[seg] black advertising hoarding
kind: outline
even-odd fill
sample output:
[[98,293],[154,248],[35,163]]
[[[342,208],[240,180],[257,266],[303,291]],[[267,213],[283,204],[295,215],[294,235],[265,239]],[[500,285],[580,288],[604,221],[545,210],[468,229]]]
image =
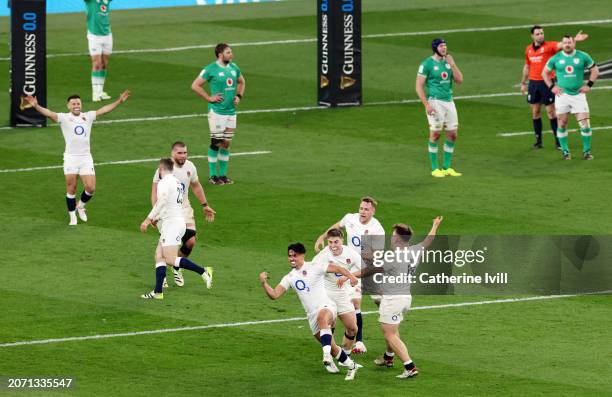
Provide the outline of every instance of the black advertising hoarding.
[[28,95],[36,96],[41,106],[46,106],[46,5],[45,0],[14,0],[10,2],[11,10],[11,126],[46,126],[46,118],[29,106],[24,97]]
[[362,103],[361,48],[361,0],[318,0],[318,63],[317,81],[318,87],[318,105],[333,107],[340,106],[356,106]]

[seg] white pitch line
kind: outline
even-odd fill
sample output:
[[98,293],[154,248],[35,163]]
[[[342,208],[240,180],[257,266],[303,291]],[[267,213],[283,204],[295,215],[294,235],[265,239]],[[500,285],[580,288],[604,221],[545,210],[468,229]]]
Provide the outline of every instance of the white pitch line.
[[[522,136],[527,135],[533,135],[535,131],[522,131],[520,132],[516,132],[498,133],[497,136],[506,137]],[[603,126],[593,127],[590,129],[595,130],[607,130],[612,129],[612,125],[608,125],[610,126]],[[547,130],[542,132],[546,134],[551,134],[553,130]],[[570,132],[576,132],[579,130],[577,129],[571,129],[567,131]]]
[[[161,160],[158,158],[149,158],[145,159],[123,160],[95,163],[94,166],[112,165],[133,164],[138,163],[155,162]],[[12,169],[0,169],[0,173],[11,173],[32,171],[45,170],[56,169],[60,169],[64,167],[61,165],[55,165],[53,166],[45,166],[24,168]],[[268,154],[273,153],[270,151],[255,151],[251,152],[243,152],[231,153],[231,157],[238,156],[248,156],[255,155]],[[209,156],[203,155],[190,155],[189,158],[192,159],[197,159],[206,158]]]
[[[158,121],[190,118],[207,117],[207,113],[192,113],[192,114],[160,116],[155,116],[134,118],[116,119],[95,121],[94,124],[107,124],[131,122],[137,122]],[[322,106],[303,106],[301,107],[275,108],[269,109],[255,109],[239,111],[237,113],[241,115],[246,114],[278,113],[328,109],[328,107]],[[482,99],[499,97],[518,96],[522,96],[521,92],[514,92],[481,94],[457,96],[452,99],[457,100],[461,100]],[[376,106],[405,104],[419,103],[420,99],[404,99],[402,100],[365,102],[362,106]],[[601,86],[593,87],[592,90],[611,90],[612,86]],[[1,126],[0,130],[17,129],[21,127]],[[52,123],[47,126],[57,126],[58,124]],[[22,127],[25,128],[34,128],[32,127]]]
[[[361,35],[363,39],[373,38],[396,37],[418,36],[442,34],[479,32],[524,29],[532,28],[533,24],[516,25],[485,27],[425,31],[399,32],[372,34]],[[201,45],[194,45],[164,48],[115,50],[112,54],[154,53],[165,52],[172,52],[214,48],[217,44],[205,44]],[[232,43],[232,47],[262,46],[269,45],[297,44],[317,42],[317,38],[306,38],[304,39],[294,39]],[[559,26],[588,25],[612,23],[612,19],[604,19],[600,20],[591,20],[575,21],[557,22],[542,24],[543,27]],[[77,53],[69,53],[47,54],[47,58],[79,56],[88,56],[88,53],[82,52]],[[11,57],[1,57],[0,61],[8,61]]]
[[[253,325],[258,325],[290,322],[306,320],[306,317],[294,317],[290,318],[250,321],[231,323],[226,323],[207,325],[160,329],[109,334],[105,334],[37,340],[10,342],[0,344],[0,348],[20,346],[70,342],[71,341],[97,340],[114,338],[167,333],[213,329],[218,328],[226,328]],[[612,290],[594,292],[579,294],[550,295],[519,298],[500,299],[496,300],[478,301],[414,307],[410,310],[426,310],[461,307],[482,305],[504,303],[510,303],[545,300],[565,298],[599,294],[611,294]],[[361,314],[373,314],[378,313],[378,311],[368,311]]]

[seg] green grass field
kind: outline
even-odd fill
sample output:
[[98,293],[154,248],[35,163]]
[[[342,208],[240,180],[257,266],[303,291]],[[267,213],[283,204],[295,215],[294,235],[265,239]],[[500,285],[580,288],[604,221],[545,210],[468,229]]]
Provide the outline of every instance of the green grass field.
[[[445,215],[440,233],[483,235],[610,234],[612,157],[612,81],[600,81],[589,95],[595,161],[562,161],[547,134],[543,151],[532,151],[532,135],[501,137],[498,133],[531,131],[531,115],[523,96],[485,97],[481,95],[518,92],[524,49],[530,39],[526,27],[501,30],[442,34],[465,77],[465,84],[455,87],[456,102],[461,126],[453,166],[465,176],[438,180],[429,175],[426,120],[421,104],[401,101],[415,99],[414,80],[419,62],[428,55],[433,34],[363,38],[364,107],[345,109],[259,112],[255,110],[310,107],[316,105],[316,43],[235,45],[234,56],[248,83],[240,114],[233,152],[270,151],[266,154],[234,157],[229,164],[234,186],[204,186],[218,218],[210,225],[198,214],[198,241],[192,257],[198,263],[215,266],[215,286],[209,292],[193,274],[187,274],[185,288],[170,286],[163,301],[143,301],[138,296],[152,288],[156,232],[141,234],[137,228],[150,209],[149,195],[155,162],[96,166],[97,192],[88,209],[90,222],[68,229],[62,169],[0,173],[1,221],[0,344],[15,342],[301,317],[304,313],[293,291],[276,303],[267,299],[256,278],[261,271],[268,271],[274,284],[287,272],[286,245],[301,240],[311,252],[317,235],[348,212],[356,212],[360,196],[371,195],[379,200],[378,218],[388,230],[394,222],[407,222],[418,232],[427,232],[434,216]],[[384,344],[374,313],[364,317],[367,354],[357,360],[365,365],[352,384],[326,373],[320,364],[320,351],[303,320],[0,348],[0,376],[74,376],[77,386],[71,391],[39,392],[28,395],[120,396],[177,395],[405,395],[612,395],[611,296],[606,294],[568,298],[412,311],[400,330],[422,375],[405,383],[394,378],[401,371],[373,368],[372,360],[383,352]],[[157,158],[167,154],[173,140],[186,140],[191,155],[205,155],[209,142],[205,103],[189,90],[192,79],[214,57],[212,48],[172,52],[118,53],[111,57],[106,91],[115,96],[126,87],[133,92],[128,102],[103,119],[119,122],[95,125],[91,149],[96,162]],[[315,2],[302,0],[254,5],[115,11],[112,16],[115,51],[139,49],[313,38],[316,32]],[[577,14],[575,2],[563,0],[541,6],[536,14],[532,0],[430,1],[364,0],[363,35],[611,19],[612,13],[606,1],[583,1]],[[48,16],[48,54],[83,53],[48,59],[48,108],[63,112],[65,98],[76,91],[89,99],[90,86],[84,14],[67,14]],[[42,129],[0,129],[0,170],[61,165],[64,143],[58,126]],[[599,61],[612,59],[612,22],[546,27],[547,40],[583,29],[591,38],[578,46]],[[478,296],[414,296],[414,307],[490,299]],[[8,57],[8,18],[0,18],[0,57]],[[8,125],[9,95],[0,96],[0,125]],[[581,153],[581,139],[575,132],[569,136],[573,154]],[[122,119],[192,115],[192,117],[129,122]],[[206,159],[195,159],[203,182],[207,171]],[[8,61],[0,61],[0,75],[8,76]],[[0,395],[27,395],[20,393],[0,389]],[[366,297],[364,310],[376,309]],[[86,100],[85,111],[98,107]]]

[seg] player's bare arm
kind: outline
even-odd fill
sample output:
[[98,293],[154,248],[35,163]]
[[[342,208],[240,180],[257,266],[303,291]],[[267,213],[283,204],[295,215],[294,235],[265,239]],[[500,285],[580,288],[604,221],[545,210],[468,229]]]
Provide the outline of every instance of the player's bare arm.
[[542,74],[543,79],[545,83],[551,90],[555,95],[561,95],[563,91],[562,90],[557,84],[553,86],[553,82],[550,76],[551,71],[546,65],[543,69]]
[[[576,35],[574,38],[574,41],[578,42],[579,41],[586,41],[584,40],[588,39],[588,34],[584,33],[580,30]],[[562,40],[559,40],[557,44],[557,49],[555,50],[560,51],[562,48]]]
[[527,88],[528,79],[530,68],[528,64],[525,64],[523,67],[521,81],[520,88],[522,95],[526,95],[528,86]]
[[455,83],[460,84],[463,82],[463,75],[462,73],[456,64],[456,63],[452,55],[448,54],[444,57],[446,61],[449,65],[450,65],[453,72],[453,79]]
[[154,207],[157,201],[157,182],[153,182],[152,184],[151,199],[151,205]]
[[316,253],[320,252],[323,248],[325,244],[325,239],[328,232],[333,229],[341,229],[342,227],[341,228],[339,221],[331,226],[322,234],[318,237],[315,244],[315,248],[314,248]]
[[237,105],[239,104],[245,91],[246,83],[244,78],[241,74],[238,78],[237,88],[235,97],[234,98],[234,104]]
[[195,181],[190,184],[192,191],[198,199],[204,213],[205,217],[208,222],[213,222],[215,218],[216,211],[210,207],[206,198],[203,187],[199,181]]
[[286,291],[284,287],[280,284],[273,288],[268,284],[268,272],[262,272],[259,276],[259,280],[263,287],[266,293],[270,299],[275,300],[279,299]]
[[117,100],[110,104],[106,105],[102,107],[96,111],[96,116],[98,117],[110,112],[117,108],[120,104],[124,103],[129,98],[130,92],[129,90],[124,90],[121,94]]
[[57,113],[54,112],[50,110],[39,105],[36,97],[30,96],[26,96],[25,99],[33,108],[46,117],[49,118],[55,122],[58,122],[58,118]]
[[438,217],[434,218],[432,226],[427,236],[423,241],[421,244],[422,244],[425,249],[429,247],[434,240],[437,233],[437,231],[444,217],[440,216],[436,216]]
[[415,86],[415,90],[421,102],[426,110],[427,114],[432,115],[436,112],[431,106],[427,100],[425,92],[425,88],[426,76],[417,75],[416,80]]
[[205,91],[203,87],[206,82],[199,74],[192,83],[191,88],[197,94],[206,101],[210,103],[223,102],[223,97],[219,94],[211,96]]
[[353,274],[343,267],[336,265],[332,263],[329,263],[327,269],[327,273],[332,273],[341,274],[349,280],[350,280],[351,286],[354,286],[358,283],[358,279]]
[[599,71],[598,67],[595,63],[590,70],[590,73],[588,81],[588,82],[581,87],[579,91],[581,93],[586,93],[590,91],[591,90],[591,86],[594,84],[597,79],[599,75]]

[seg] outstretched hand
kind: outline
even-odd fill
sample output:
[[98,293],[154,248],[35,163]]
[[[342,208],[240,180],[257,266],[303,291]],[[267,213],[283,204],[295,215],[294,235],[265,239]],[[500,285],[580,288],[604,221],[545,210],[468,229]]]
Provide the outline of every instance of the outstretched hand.
[[29,95],[24,98],[32,107],[34,107],[39,104],[38,103],[37,98]]
[[119,101],[120,103],[124,103],[129,97],[130,96],[130,92],[129,90],[125,90],[120,94]]

